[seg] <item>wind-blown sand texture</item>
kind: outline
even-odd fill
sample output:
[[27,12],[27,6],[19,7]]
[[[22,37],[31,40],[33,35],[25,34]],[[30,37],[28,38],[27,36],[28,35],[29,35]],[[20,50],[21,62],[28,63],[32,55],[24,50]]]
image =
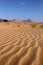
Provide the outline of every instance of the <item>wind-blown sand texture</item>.
[[43,24],[36,23],[24,22],[5,22],[7,23],[1,22],[0,25],[0,65],[43,65]]

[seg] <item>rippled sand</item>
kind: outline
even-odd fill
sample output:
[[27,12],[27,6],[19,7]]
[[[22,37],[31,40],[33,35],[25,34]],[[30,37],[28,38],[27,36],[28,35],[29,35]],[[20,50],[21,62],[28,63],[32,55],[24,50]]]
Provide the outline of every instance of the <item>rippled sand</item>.
[[5,23],[4,22],[0,23],[0,65],[43,65],[43,24],[33,23],[32,23],[26,22],[28,23],[24,22],[11,22],[7,23],[9,22]]

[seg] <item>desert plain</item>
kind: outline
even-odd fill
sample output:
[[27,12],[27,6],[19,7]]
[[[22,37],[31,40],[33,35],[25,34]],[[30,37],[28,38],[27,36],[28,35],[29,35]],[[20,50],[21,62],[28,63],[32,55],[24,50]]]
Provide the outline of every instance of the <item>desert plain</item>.
[[29,22],[0,22],[0,65],[43,65],[43,23],[39,23]]

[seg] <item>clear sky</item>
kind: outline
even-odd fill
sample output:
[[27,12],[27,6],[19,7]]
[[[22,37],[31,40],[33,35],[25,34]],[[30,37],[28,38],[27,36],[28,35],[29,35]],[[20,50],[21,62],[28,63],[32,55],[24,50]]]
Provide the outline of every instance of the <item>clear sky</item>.
[[33,20],[42,22],[43,20],[43,0],[0,0],[0,18],[2,18],[6,19],[4,18],[9,19],[22,19],[20,20],[27,19],[32,19]]

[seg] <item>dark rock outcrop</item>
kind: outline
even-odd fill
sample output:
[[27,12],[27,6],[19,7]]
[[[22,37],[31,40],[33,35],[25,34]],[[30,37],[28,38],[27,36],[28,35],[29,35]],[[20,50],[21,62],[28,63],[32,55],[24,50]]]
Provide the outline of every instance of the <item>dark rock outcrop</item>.
[[0,22],[8,22],[8,20],[6,19],[0,19]]
[[8,20],[7,19],[3,19],[4,22],[8,22]]

